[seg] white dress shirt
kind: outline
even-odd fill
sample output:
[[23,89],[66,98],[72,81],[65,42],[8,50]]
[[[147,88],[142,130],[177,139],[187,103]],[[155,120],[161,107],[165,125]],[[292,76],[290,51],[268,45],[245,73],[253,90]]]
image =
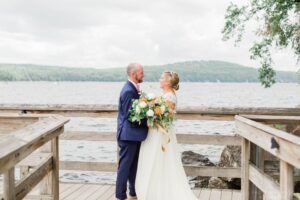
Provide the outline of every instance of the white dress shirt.
[[140,88],[139,84],[137,84],[133,81],[130,79],[127,80],[129,81],[134,85],[138,92],[140,92]]

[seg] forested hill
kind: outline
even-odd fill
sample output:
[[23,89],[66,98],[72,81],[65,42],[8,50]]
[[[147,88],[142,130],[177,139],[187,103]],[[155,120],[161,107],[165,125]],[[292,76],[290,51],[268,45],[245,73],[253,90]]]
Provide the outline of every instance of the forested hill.
[[[158,81],[161,73],[166,70],[171,70],[179,73],[181,81],[190,82],[258,82],[258,76],[257,69],[243,66],[238,64],[220,61],[191,61],[189,62],[183,62],[171,64],[155,66],[145,66],[145,81]],[[126,80],[126,68],[97,69],[93,68],[76,68],[25,64],[0,64],[0,81],[122,81]],[[289,72],[277,71],[277,82],[299,82],[299,76],[294,72]]]

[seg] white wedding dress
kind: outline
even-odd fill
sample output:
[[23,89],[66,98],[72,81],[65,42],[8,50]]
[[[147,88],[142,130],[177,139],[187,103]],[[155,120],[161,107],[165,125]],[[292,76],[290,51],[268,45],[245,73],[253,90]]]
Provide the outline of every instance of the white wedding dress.
[[[196,200],[196,198],[188,183],[188,180],[183,167],[175,133],[172,128],[168,132],[168,136],[165,135],[155,128],[150,128],[146,140],[142,142],[139,155],[138,167],[136,179],[136,192],[139,200]],[[162,96],[176,105],[177,101],[175,94],[171,93],[167,93]],[[170,137],[170,143],[167,144],[168,137]],[[164,145],[165,151],[162,150],[162,144]]]

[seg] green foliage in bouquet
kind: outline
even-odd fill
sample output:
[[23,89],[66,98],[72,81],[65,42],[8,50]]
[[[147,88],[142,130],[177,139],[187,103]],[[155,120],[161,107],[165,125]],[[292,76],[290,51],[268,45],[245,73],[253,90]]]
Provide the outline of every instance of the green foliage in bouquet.
[[174,116],[175,110],[171,109],[168,103],[163,97],[159,96],[158,97],[151,94],[142,93],[139,99],[134,100],[132,106],[132,108],[128,111],[130,112],[129,121],[141,123],[141,120],[146,119],[147,119],[149,127],[155,127],[164,129],[166,131],[170,128],[174,120]]

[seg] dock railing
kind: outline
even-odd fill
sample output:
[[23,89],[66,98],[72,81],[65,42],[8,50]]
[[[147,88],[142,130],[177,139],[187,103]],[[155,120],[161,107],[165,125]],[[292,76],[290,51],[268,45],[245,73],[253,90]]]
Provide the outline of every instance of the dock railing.
[[[300,169],[300,137],[288,132],[285,130],[281,130],[275,127],[279,125],[282,127],[286,126],[298,130],[300,123],[300,116],[268,116],[264,115],[258,116],[253,115],[243,116],[238,115],[235,117],[236,131],[242,138],[242,199],[257,199],[261,196],[265,199],[270,200],[289,200],[293,198],[294,194],[294,168]],[[279,181],[264,172],[264,161],[267,154],[271,154],[277,160],[280,162],[280,172]],[[260,191],[262,195],[258,195]]]
[[[249,197],[250,192],[249,181],[256,183],[250,175],[254,173],[254,177],[258,174],[258,180],[264,180],[262,175],[257,173],[247,157],[244,157],[249,154],[249,143],[256,143],[244,135],[244,127],[238,126],[244,122],[240,119],[249,120],[261,120],[257,124],[267,119],[260,119],[259,116],[268,117],[273,117],[272,123],[277,124],[282,124],[286,122],[288,118],[292,119],[300,117],[300,108],[241,108],[237,107],[233,108],[223,107],[186,107],[184,108],[179,108],[177,112],[177,118],[180,120],[200,120],[223,121],[236,121],[237,132],[219,135],[214,135],[202,133],[177,133],[178,142],[184,144],[199,144],[222,145],[229,145],[242,146],[242,168],[238,167],[192,166],[184,166],[188,176],[208,176],[219,177],[242,178],[242,189],[245,200]],[[22,105],[6,105],[0,105],[0,113],[23,113],[23,115],[57,114],[69,117],[116,118],[117,114],[117,107],[113,105]],[[109,172],[115,172],[117,169],[117,163],[113,162],[97,162],[75,161],[60,161],[60,170],[96,171]],[[98,141],[116,141],[116,132],[84,131],[66,131],[60,137],[61,140],[75,140]],[[283,159],[286,163],[294,164],[300,160],[300,150],[298,154],[293,150],[298,150],[299,146],[295,149],[289,149],[296,155],[290,158],[294,161]],[[289,192],[285,190],[279,191],[281,197],[281,192],[289,193],[287,196],[291,195],[293,186],[289,185]],[[21,167],[29,169],[33,167],[31,162],[27,162]],[[256,135],[254,138],[260,137],[261,131],[255,131],[249,135]],[[299,121],[294,121],[296,125],[300,125]],[[286,180],[291,182],[289,174]],[[286,144],[281,147],[286,148]],[[294,166],[299,168],[299,164]],[[267,191],[265,197],[269,194]],[[293,137],[299,138],[297,135]],[[269,146],[270,141],[267,141]],[[45,156],[38,156],[41,158]],[[261,144],[255,144],[260,146]]]
[[[22,199],[39,183],[45,178],[49,180],[49,184],[45,189],[47,193],[44,193],[52,196],[54,200],[58,200],[59,194],[59,149],[58,145],[59,135],[64,131],[64,124],[68,121],[66,118],[59,116],[46,116],[30,115],[8,114],[0,113],[0,172],[3,176],[3,185],[2,194],[0,194],[0,199],[5,200],[17,200]],[[40,148],[47,146],[50,143],[50,148],[43,160],[36,165],[32,170],[22,176],[20,180],[15,180],[15,168],[19,167],[26,159],[30,158],[32,154]]]

